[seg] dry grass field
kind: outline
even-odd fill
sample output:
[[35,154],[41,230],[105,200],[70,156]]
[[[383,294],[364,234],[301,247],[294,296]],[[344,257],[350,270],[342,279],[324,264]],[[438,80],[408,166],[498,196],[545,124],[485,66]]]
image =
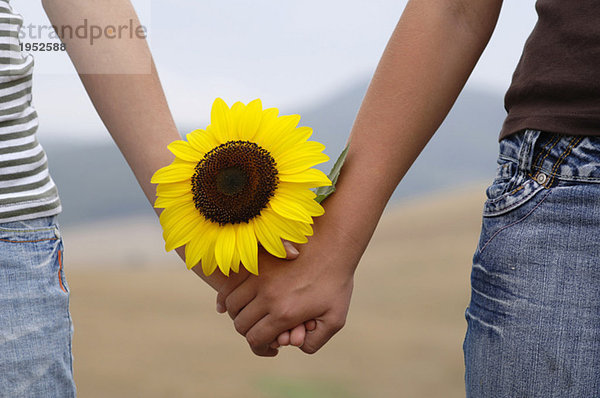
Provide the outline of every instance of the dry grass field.
[[155,222],[142,220],[120,220],[64,231],[67,250],[66,264],[71,292],[71,308],[75,326],[74,344],[75,374],[80,397],[141,397],[296,398],[463,397],[462,342],[465,330],[464,311],[469,299],[468,283],[472,253],[478,237],[483,196],[482,186],[401,203],[387,211],[359,267],[347,326],[317,354],[308,356],[295,349],[283,349],[277,358],[259,358],[253,356],[227,316],[217,314],[214,309],[215,294],[173,257],[162,252],[160,235]]

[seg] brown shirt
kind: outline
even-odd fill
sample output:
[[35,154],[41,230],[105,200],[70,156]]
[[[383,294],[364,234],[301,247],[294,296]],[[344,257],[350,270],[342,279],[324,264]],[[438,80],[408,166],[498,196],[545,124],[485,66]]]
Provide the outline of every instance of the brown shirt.
[[523,129],[533,129],[557,133],[577,135],[600,135],[600,0],[538,0],[536,6],[539,19],[532,33],[526,42],[523,53],[513,76],[513,80],[505,98],[505,106],[508,113],[500,135],[500,139]]

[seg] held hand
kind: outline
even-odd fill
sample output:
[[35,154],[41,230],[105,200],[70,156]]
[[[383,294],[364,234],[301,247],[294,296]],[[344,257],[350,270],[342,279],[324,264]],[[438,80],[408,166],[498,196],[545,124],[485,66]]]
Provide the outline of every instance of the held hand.
[[[287,342],[287,331],[291,330],[289,337],[291,343],[295,343],[305,337],[301,349],[307,353],[315,353],[344,325],[353,287],[353,272],[363,251],[353,250],[342,232],[332,227],[322,228],[324,216],[317,220],[314,237],[310,238],[308,243],[301,247],[301,256],[295,261],[287,262],[277,259],[263,252],[259,254],[260,276],[240,275],[241,281],[228,280],[220,289],[218,297],[219,305],[224,305],[234,322],[234,326],[239,333],[245,336],[254,353],[261,356],[273,356],[277,354],[276,345]],[[309,320],[315,320],[316,328],[303,336],[302,331],[295,327]],[[340,242],[347,242],[345,247]]]
[[[240,267],[240,273],[231,273],[224,284],[218,292],[217,298],[216,309],[218,313],[225,313],[226,311],[224,300],[219,298],[226,290],[228,294],[243,282],[251,274],[244,268]],[[296,246],[292,242],[282,239],[283,245],[286,251],[286,260],[294,260],[299,257],[299,252]],[[201,267],[195,266],[193,270],[201,273]]]
[[269,347],[276,349],[282,346],[286,346],[293,345],[291,346],[301,347],[304,343],[307,333],[313,332],[316,328],[316,320],[311,320],[297,326],[293,329],[282,333],[278,336],[277,340],[271,343]]
[[[271,343],[271,347],[276,349],[282,346],[287,346],[291,345],[299,347],[304,344],[304,340],[307,332],[313,332],[316,328],[316,320],[312,320],[305,323],[298,325],[291,330],[281,333],[275,341]],[[228,285],[229,292],[241,284],[250,274],[246,270],[242,268],[240,273],[236,274],[231,274]],[[284,247],[286,250],[286,260],[294,260],[299,256],[299,252],[292,242],[282,239]],[[217,300],[217,313],[223,313],[227,311],[224,305],[224,300],[220,300],[218,295]],[[222,291],[218,293],[222,295]]]

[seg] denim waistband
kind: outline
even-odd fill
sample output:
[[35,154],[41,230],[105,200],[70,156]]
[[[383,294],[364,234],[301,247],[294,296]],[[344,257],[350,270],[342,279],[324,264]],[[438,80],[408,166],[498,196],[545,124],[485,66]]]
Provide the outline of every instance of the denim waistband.
[[30,219],[25,220],[0,223],[0,241],[17,242],[31,242],[60,239],[61,236],[56,214],[53,216],[49,216]]
[[519,169],[547,188],[554,186],[560,181],[578,181],[596,183],[600,183],[600,136],[576,136],[564,135],[533,130],[527,130],[512,135],[500,141],[500,158],[513,161],[518,164]]

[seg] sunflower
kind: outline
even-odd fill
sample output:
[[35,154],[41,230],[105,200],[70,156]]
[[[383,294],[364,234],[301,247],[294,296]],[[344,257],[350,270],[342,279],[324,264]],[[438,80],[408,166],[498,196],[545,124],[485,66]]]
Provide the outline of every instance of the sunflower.
[[282,258],[287,255],[281,239],[303,244],[312,233],[313,218],[324,214],[324,209],[314,200],[317,195],[309,189],[332,184],[324,173],[312,167],[329,159],[322,151],[326,148],[320,143],[306,140],[313,134],[310,127],[296,127],[301,119],[299,115],[279,116],[276,108],[262,109],[261,101],[257,99],[245,105],[239,102],[230,107],[219,97],[212,106],[211,123],[205,130],[195,130],[186,136],[187,140],[174,141],[167,147],[176,157],[172,164],[156,171],[150,182],[158,184],[155,207],[164,209],[160,216],[166,251],[185,245],[186,264],[189,269],[201,262],[204,274],[210,275],[218,268],[228,277],[230,270],[238,272],[240,263],[251,273],[258,275],[258,244],[275,256]]

